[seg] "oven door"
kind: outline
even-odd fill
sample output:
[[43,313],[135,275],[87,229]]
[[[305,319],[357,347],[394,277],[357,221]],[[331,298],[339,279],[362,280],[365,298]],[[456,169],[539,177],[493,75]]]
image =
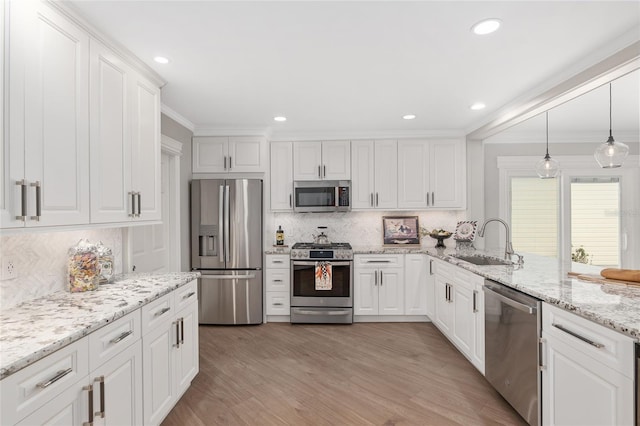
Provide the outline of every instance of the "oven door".
[[332,278],[331,289],[327,289],[317,290],[315,278],[317,261],[291,261],[291,306],[320,307],[353,307],[353,274],[352,261],[328,261],[332,267]]

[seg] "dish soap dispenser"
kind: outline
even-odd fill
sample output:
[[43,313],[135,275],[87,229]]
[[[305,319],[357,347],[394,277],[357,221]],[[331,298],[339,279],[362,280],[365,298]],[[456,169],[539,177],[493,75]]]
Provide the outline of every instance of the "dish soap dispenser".
[[284,244],[284,232],[281,227],[281,225],[279,225],[279,227],[277,231],[276,232],[276,245],[279,246],[283,246]]

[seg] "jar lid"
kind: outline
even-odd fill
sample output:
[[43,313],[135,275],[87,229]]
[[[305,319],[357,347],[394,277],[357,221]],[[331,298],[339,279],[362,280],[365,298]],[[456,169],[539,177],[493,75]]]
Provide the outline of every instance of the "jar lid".
[[97,249],[95,245],[91,243],[88,239],[81,239],[77,244],[69,249],[68,254],[87,253],[93,252],[95,253]]
[[98,241],[97,247],[98,255],[103,256],[108,255],[112,255],[112,249],[106,246],[100,241],[99,243]]

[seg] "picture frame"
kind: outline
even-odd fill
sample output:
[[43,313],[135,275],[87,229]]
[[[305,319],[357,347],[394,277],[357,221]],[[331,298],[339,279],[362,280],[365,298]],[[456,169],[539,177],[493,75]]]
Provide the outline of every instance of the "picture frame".
[[458,221],[456,229],[454,235],[454,240],[459,241],[467,241],[471,242],[474,241],[478,224],[478,221]]
[[390,246],[396,246],[400,245],[405,246],[420,246],[420,235],[419,220],[418,216],[385,216],[382,218],[383,224],[383,245]]

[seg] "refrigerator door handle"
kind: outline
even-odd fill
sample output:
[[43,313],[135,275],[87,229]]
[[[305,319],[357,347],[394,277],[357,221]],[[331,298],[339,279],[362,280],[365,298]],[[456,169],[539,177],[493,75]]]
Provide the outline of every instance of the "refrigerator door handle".
[[254,274],[246,274],[242,275],[232,274],[228,274],[226,275],[201,275],[201,279],[206,280],[210,279],[211,280],[234,279],[253,279],[257,276]]
[[224,263],[224,231],[223,227],[224,223],[224,207],[223,203],[224,197],[224,186],[220,185],[219,190],[219,209],[218,232],[218,238],[219,258],[221,263]]
[[230,201],[229,188],[230,188],[227,184],[225,187],[225,197],[224,201],[225,211],[225,227],[224,231],[225,247],[224,246],[225,254],[225,262],[230,262],[230,207],[229,203]]

